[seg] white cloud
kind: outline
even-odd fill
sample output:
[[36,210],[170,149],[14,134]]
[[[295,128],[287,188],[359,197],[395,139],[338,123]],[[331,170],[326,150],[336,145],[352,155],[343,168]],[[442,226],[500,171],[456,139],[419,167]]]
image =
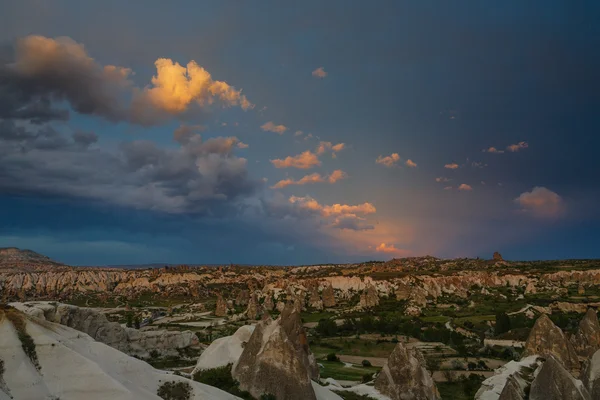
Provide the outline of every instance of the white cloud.
[[323,67],[320,67],[312,71],[312,76],[318,78],[325,78],[327,75],[327,71],[326,73]]
[[260,127],[264,131],[268,131],[280,134],[280,135],[284,133],[288,128],[286,126],[282,125],[278,125],[274,124],[271,120]]
[[387,167],[391,167],[397,164],[400,160],[400,156],[396,153],[392,153],[390,156],[386,156],[384,157],[380,155],[376,160],[376,164],[381,164]]
[[521,208],[523,211],[528,212],[537,217],[542,218],[552,218],[560,216],[564,212],[565,207],[563,199],[556,193],[544,187],[535,187],[529,192],[524,192],[514,200]]

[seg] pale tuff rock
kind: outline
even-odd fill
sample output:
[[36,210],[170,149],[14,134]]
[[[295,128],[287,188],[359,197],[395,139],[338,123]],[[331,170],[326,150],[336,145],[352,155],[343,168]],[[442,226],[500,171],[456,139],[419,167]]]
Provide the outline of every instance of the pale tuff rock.
[[323,308],[323,301],[322,301],[318,291],[318,286],[316,283],[310,286],[309,293],[308,306],[311,308],[318,310],[322,310]]
[[326,285],[322,292],[322,299],[324,307],[328,307],[327,308],[336,306],[336,302],[334,290],[332,285],[330,284],[326,284]]
[[562,330],[555,325],[546,314],[542,314],[536,321],[530,333],[526,342],[523,357],[531,355],[539,355],[545,357],[554,356],[560,362],[570,371],[578,371],[580,368],[578,357],[573,347],[566,337]]
[[496,261],[503,261],[503,259],[500,253],[498,252],[494,252],[493,255],[493,260]]
[[196,366],[192,372],[192,376],[202,370],[212,369],[235,363],[240,357],[246,344],[249,340],[255,328],[253,325],[244,325],[237,330],[232,336],[223,337],[215,340],[204,350],[197,362]]
[[215,316],[217,316],[222,317],[227,315],[228,313],[228,305],[224,298],[223,298],[221,294],[218,294],[217,299],[215,312]]
[[94,339],[130,355],[146,358],[150,356],[151,351],[157,351],[161,356],[178,355],[177,349],[181,349],[198,344],[198,340],[195,334],[190,331],[179,332],[162,330],[156,331],[141,331],[130,328],[123,328],[119,323],[108,321],[104,315],[91,308],[81,308],[76,306],[51,302],[32,302],[28,303],[12,303],[11,305],[25,313],[43,320],[57,323],[72,328],[89,335]]
[[[218,389],[188,379],[155,369],[145,362],[125,354],[102,343],[95,341],[88,335],[68,327],[36,318],[29,318],[23,315],[26,331],[34,342],[40,369],[36,368],[23,350],[21,341],[12,323],[0,312],[0,358],[5,362],[3,377],[7,390],[0,390],[0,399],[23,399],[40,400],[45,399],[84,400],[161,400],[156,394],[161,384],[168,382],[185,382],[193,388],[190,400],[236,400],[236,397]],[[4,393],[10,392],[11,398]]]
[[600,350],[597,350],[590,359],[586,361],[585,366],[582,372],[581,377],[584,384],[590,393],[592,399],[600,399]]
[[579,285],[578,288],[578,294],[580,295],[584,295],[585,293],[585,289],[583,285]]
[[268,311],[272,311],[275,309],[275,305],[273,299],[273,294],[272,292],[268,292],[266,295],[263,305],[264,309]]
[[359,306],[364,309],[373,308],[379,304],[379,298],[377,290],[374,285],[368,285],[365,290],[361,294],[360,299]]
[[278,312],[282,312],[284,310],[285,306],[285,302],[281,301],[278,301],[276,305],[276,309]]
[[534,355],[525,358],[519,361],[511,361],[494,371],[494,375],[483,381],[481,386],[475,396],[475,400],[522,400],[522,396],[525,390],[531,383],[534,377],[533,372],[540,366],[543,361],[540,357]]
[[393,400],[439,400],[440,396],[436,386],[430,374],[425,367],[425,362],[420,352],[416,349],[407,349],[402,343],[398,343],[389,357],[388,360],[375,380],[375,389]]
[[582,357],[588,358],[592,356],[596,351],[600,349],[600,325],[596,311],[589,307],[584,317],[580,322],[578,330],[570,339],[570,341],[578,355]]
[[524,292],[526,295],[529,294],[536,294],[537,292],[537,290],[534,282],[532,281],[530,281],[527,285]]
[[529,397],[530,400],[593,400],[581,381],[574,378],[563,366],[560,361],[551,356],[549,356],[538,372],[531,386]]
[[257,398],[264,394],[272,394],[279,400],[317,400],[311,381],[314,371],[312,366],[314,357],[308,348],[308,343],[296,310],[290,305],[285,308],[280,318],[274,321],[269,318],[258,323],[254,331],[232,371],[232,376],[240,382],[240,388],[249,392]]
[[263,313],[262,307],[259,303],[256,293],[253,293],[248,304],[247,310],[246,311],[246,315],[248,319],[255,320]]
[[248,291],[249,290],[241,290],[238,294],[235,300],[235,304],[238,306],[247,306],[250,300],[250,295]]

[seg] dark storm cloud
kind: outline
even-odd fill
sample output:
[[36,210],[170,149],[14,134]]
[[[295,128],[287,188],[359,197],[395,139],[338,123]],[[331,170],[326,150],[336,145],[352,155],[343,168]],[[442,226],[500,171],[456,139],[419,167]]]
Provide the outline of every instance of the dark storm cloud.
[[17,41],[14,50],[14,59],[4,56],[0,65],[0,117],[27,120],[36,123],[41,123],[53,120],[64,120],[68,118],[67,111],[54,108],[52,102],[67,101],[76,112],[80,113],[100,116],[114,122],[127,119],[127,112],[123,102],[122,94],[131,84],[127,77],[131,71],[127,69],[113,66],[101,66],[88,56],[83,46],[66,37],[51,39],[40,36],[28,36]]
[[235,138],[217,138],[203,142],[198,134],[192,140],[176,149],[164,149],[149,141],[136,141],[123,144],[115,153],[89,147],[98,139],[94,133],[76,132],[70,136],[59,132],[48,126],[19,126],[13,121],[0,121],[0,193],[15,193],[48,194],[94,200],[117,205],[175,213],[192,212],[208,212],[214,207],[232,204],[237,199],[252,195],[261,184],[248,177],[245,159],[234,155],[233,150],[239,141]]

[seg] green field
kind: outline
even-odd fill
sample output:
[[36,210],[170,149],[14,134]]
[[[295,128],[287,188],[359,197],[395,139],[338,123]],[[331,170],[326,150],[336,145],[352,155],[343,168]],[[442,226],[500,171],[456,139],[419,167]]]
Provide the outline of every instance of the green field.
[[334,353],[340,355],[350,355],[366,357],[382,357],[387,358],[396,345],[396,343],[388,342],[383,342],[377,343],[376,341],[370,340],[351,338],[326,338],[310,345],[312,351],[317,357],[321,357],[331,353]]
[[362,381],[363,375],[368,374],[373,374],[379,372],[380,368],[376,367],[365,367],[358,365],[347,366],[342,362],[319,360],[318,361],[324,368],[320,368],[321,378],[328,378],[330,377],[334,379],[339,380]]

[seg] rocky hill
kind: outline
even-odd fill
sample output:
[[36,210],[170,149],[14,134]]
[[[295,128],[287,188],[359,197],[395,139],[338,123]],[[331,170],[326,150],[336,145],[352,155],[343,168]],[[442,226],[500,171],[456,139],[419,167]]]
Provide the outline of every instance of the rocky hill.
[[48,257],[30,250],[24,249],[20,249],[13,247],[7,247],[3,248],[0,248],[0,272],[34,271],[54,270],[65,267],[67,266],[53,260]]

